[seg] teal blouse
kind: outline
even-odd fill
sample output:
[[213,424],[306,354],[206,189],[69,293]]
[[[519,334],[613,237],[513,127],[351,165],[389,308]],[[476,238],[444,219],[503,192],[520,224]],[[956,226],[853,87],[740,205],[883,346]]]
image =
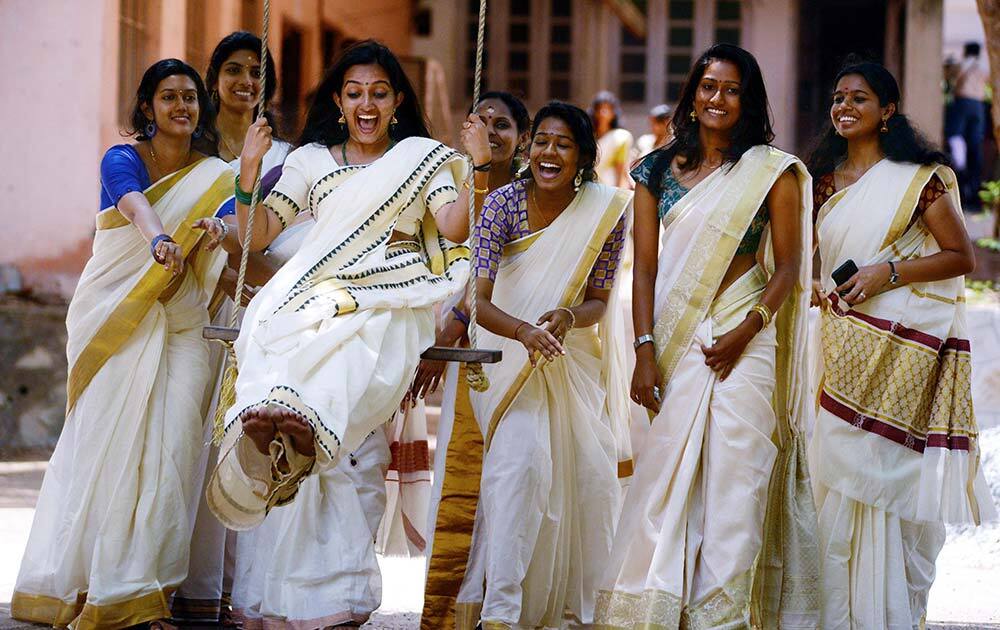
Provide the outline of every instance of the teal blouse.
[[[655,178],[653,171],[653,165],[657,156],[657,151],[645,157],[630,173],[636,182],[643,185],[654,194],[658,194],[657,210],[660,221],[685,194],[690,190],[680,184],[674,176],[671,168],[665,168],[657,183],[651,183]],[[769,221],[769,212],[765,203],[757,212],[737,249],[736,255],[757,253],[762,234]]]

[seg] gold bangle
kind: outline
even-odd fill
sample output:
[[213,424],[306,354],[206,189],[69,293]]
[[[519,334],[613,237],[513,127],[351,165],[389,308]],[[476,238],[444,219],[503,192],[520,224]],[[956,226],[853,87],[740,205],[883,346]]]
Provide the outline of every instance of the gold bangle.
[[565,311],[569,315],[571,320],[567,332],[575,327],[576,320],[576,316],[570,308],[564,307],[559,307],[555,310],[560,311]]
[[768,326],[773,317],[771,310],[764,303],[757,303],[751,308],[751,312],[756,312],[761,316],[763,323],[762,330]]
[[[489,188],[485,188],[481,189],[476,187],[473,184],[471,188],[475,194],[484,195],[489,193]],[[469,180],[463,180],[463,187],[468,190],[470,187]]]

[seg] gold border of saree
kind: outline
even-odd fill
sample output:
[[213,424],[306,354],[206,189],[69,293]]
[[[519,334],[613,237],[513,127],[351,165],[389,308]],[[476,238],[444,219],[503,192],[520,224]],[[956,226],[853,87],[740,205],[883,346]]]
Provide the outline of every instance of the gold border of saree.
[[123,628],[154,620],[170,617],[169,598],[176,588],[168,588],[112,604],[95,605],[87,602],[87,592],[79,593],[75,602],[65,602],[57,598],[14,591],[11,606],[11,614],[13,618],[24,621],[49,624],[55,627],[67,627],[74,622],[74,630],[94,630],[112,628]]
[[[559,302],[559,307],[570,307],[579,297],[584,289],[588,276],[602,249],[605,242],[624,212],[631,197],[631,191],[617,190],[613,196],[585,248],[585,253],[573,273]],[[487,429],[484,452],[489,450],[490,444],[500,422],[536,368],[532,367],[530,362],[526,362],[493,412]]]
[[[69,369],[67,385],[67,414],[70,412],[95,375],[131,336],[161,294],[174,279],[168,271],[151,259],[138,282],[111,312]],[[221,174],[197,201],[171,237],[181,246],[183,255],[186,259],[204,235],[191,226],[194,221],[215,210],[232,192],[233,174],[228,170]],[[170,177],[157,183],[147,194],[151,204],[160,199],[170,187],[179,182],[181,174],[185,175],[199,162],[178,173],[178,178]]]

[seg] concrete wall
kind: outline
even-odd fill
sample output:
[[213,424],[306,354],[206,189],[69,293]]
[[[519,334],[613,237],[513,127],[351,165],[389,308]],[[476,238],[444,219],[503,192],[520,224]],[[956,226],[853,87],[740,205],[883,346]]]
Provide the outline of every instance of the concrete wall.
[[41,283],[46,289],[64,292],[75,284],[75,272],[87,258],[99,200],[97,165],[105,147],[101,111],[107,92],[114,93],[115,76],[108,76],[103,54],[109,24],[105,19],[110,2],[95,0],[84,2],[40,2],[36,0],[5,0],[0,5],[0,74],[4,80],[3,97],[0,101],[0,119],[5,120],[0,166],[0,187],[6,200],[6,227],[0,234],[0,263],[18,262],[28,283]]

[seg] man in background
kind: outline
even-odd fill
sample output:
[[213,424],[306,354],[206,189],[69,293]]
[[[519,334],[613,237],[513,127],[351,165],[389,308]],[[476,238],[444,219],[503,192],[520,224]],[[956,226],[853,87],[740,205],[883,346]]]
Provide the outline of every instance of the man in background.
[[981,46],[978,42],[967,42],[964,47],[963,59],[957,70],[954,82],[954,100],[948,110],[945,123],[945,134],[951,147],[959,149],[964,142],[964,157],[961,150],[952,150],[961,185],[963,205],[966,209],[974,209],[980,206],[978,194],[981,185],[982,167],[982,143],[986,128],[986,91],[989,77],[980,60]]

